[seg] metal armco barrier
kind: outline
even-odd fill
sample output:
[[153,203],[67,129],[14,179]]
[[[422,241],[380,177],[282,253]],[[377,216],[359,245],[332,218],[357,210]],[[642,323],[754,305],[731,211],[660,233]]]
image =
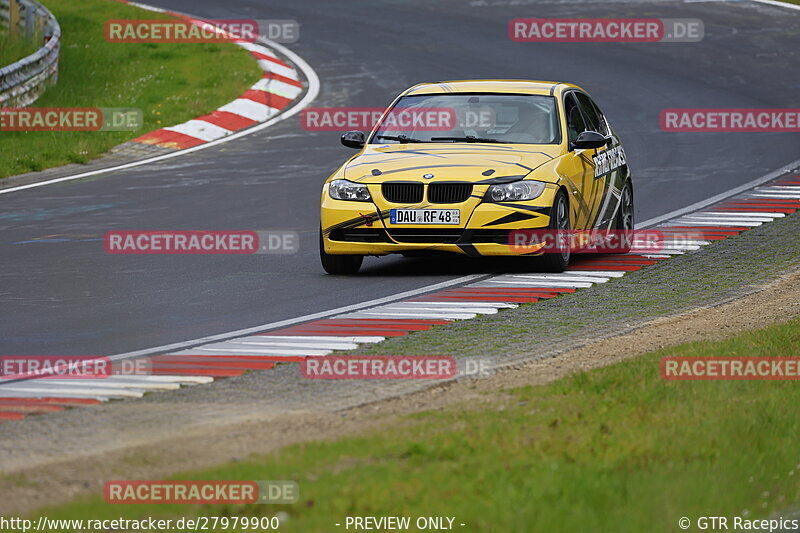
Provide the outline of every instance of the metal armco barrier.
[[35,53],[10,65],[0,68],[0,108],[28,106],[36,100],[48,86],[56,82],[58,74],[58,64],[61,45],[61,29],[55,17],[41,4],[34,0],[0,0],[0,25],[12,38],[16,36],[44,43]]

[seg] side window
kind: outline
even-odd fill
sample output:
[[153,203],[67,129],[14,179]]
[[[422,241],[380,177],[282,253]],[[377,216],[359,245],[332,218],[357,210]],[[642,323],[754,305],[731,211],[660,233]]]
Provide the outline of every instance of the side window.
[[577,98],[587,118],[588,123],[587,127],[589,130],[598,132],[604,135],[608,135],[604,127],[604,122],[597,108],[588,96],[582,93],[577,93]]
[[598,116],[600,121],[600,125],[601,129],[597,131],[606,136],[611,135],[611,130],[605,117],[595,102],[591,101],[592,104]]
[[572,93],[566,96],[565,101],[565,110],[568,132],[568,141],[572,142],[577,139],[578,135],[587,129],[585,122],[574,96]]

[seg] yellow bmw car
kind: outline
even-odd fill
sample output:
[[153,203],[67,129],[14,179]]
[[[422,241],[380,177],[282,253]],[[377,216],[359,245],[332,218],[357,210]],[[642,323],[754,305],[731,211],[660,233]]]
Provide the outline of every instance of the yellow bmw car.
[[[346,162],[324,183],[321,201],[320,254],[323,267],[330,274],[356,274],[365,256],[398,253],[410,255],[448,252],[473,256],[532,256],[535,270],[562,272],[576,248],[574,234],[597,231],[618,232],[626,237],[615,251],[624,253],[630,250],[634,208],[631,176],[621,142],[592,98],[580,86],[564,83],[505,80],[477,80],[419,84],[403,92],[386,111],[370,134],[354,130],[343,135],[342,144],[360,151]],[[552,235],[541,231],[569,235],[568,239],[553,239],[557,246],[549,246]]]

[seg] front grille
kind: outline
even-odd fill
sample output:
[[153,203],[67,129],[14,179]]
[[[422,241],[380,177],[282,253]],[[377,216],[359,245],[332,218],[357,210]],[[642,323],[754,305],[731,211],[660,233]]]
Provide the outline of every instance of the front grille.
[[416,243],[454,243],[459,240],[464,230],[460,228],[446,229],[447,228],[435,229],[395,229],[387,230],[390,236],[395,240],[399,242]]
[[334,241],[357,242],[391,242],[387,235],[385,230],[380,228],[351,228],[347,229],[336,229],[331,232],[329,238]]
[[472,184],[466,183],[434,183],[429,185],[428,192],[428,200],[432,203],[450,204],[455,203],[460,203],[466,201],[472,193]]
[[394,203],[404,203],[409,204],[422,202],[423,196],[423,184],[411,182],[400,182],[396,183],[386,183],[382,184],[382,194],[387,201]]

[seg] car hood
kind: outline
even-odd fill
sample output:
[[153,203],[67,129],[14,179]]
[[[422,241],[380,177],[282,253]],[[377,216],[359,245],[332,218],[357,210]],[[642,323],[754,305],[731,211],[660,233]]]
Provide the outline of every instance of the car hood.
[[520,179],[539,166],[558,156],[558,146],[528,145],[495,145],[471,143],[445,144],[437,143],[412,144],[368,145],[363,152],[348,162],[344,169],[344,179],[371,184],[396,181],[431,179],[437,181],[500,182]]

